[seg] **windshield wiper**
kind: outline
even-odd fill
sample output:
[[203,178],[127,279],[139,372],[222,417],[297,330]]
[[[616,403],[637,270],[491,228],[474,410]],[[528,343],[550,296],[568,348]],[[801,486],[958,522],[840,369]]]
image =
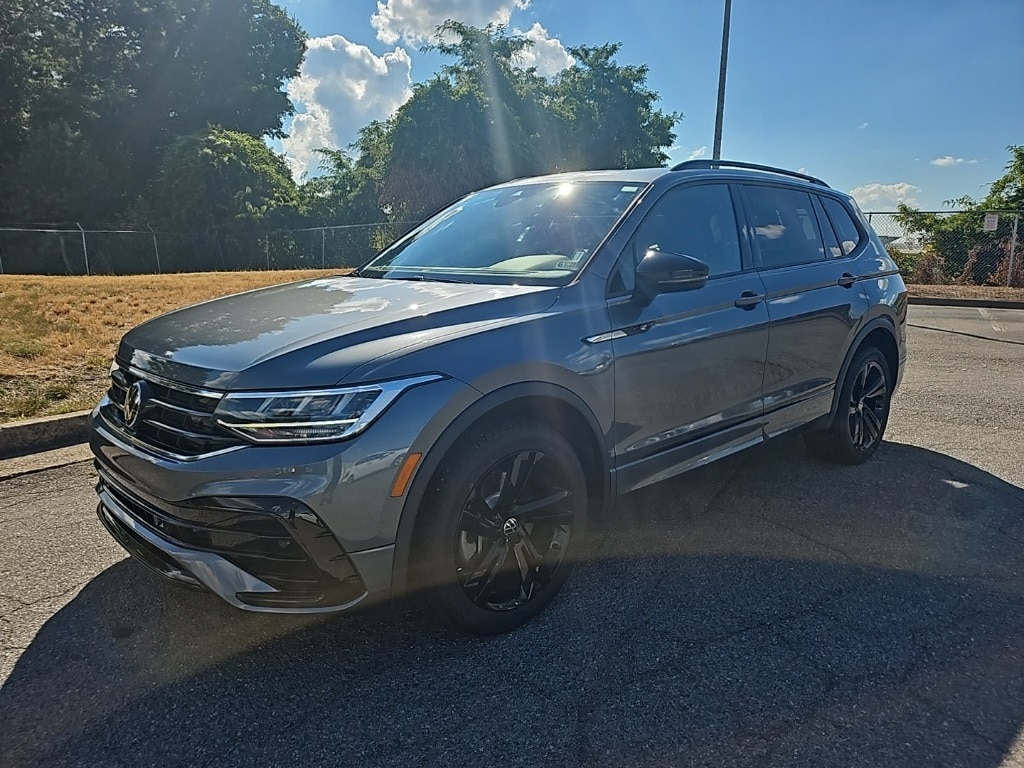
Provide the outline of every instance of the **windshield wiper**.
[[447,277],[441,277],[430,275],[415,274],[417,275],[395,276],[381,275],[385,279],[415,281],[426,282],[434,282],[458,284],[475,284],[470,281]]

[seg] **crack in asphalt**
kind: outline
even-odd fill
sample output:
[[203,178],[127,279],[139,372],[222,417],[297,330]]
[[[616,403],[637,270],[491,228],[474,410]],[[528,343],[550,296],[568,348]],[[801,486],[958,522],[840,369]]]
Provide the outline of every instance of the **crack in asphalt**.
[[766,522],[790,533],[825,550],[833,553],[837,555],[849,564],[855,564],[856,560],[841,549],[800,531],[793,527],[777,520],[766,513],[758,515]]
[[30,601],[18,600],[21,604],[18,608],[4,615],[0,616],[0,620],[9,622],[20,613],[45,602],[61,598],[77,590],[82,590],[92,579],[87,579],[58,593],[38,598]]

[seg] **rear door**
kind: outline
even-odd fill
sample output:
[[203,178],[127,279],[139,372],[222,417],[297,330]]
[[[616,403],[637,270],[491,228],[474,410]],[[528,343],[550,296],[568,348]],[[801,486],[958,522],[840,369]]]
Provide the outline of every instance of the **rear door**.
[[749,236],[753,243],[755,261],[767,293],[766,302],[771,328],[763,390],[767,435],[774,435],[828,413],[840,368],[868,302],[858,282],[857,255],[862,252],[865,239],[856,229],[857,242],[852,244],[848,233],[843,241],[837,236],[818,195],[800,188],[779,185],[747,183],[740,185]]
[[[615,361],[615,418],[614,433],[618,486],[622,492],[674,474],[705,455],[741,448],[761,440],[761,389],[768,344],[768,314],[762,299],[765,291],[736,225],[734,192],[724,183],[699,183],[673,187],[657,200],[640,224],[610,278],[608,304]],[[709,265],[708,284],[695,290],[657,295],[646,307],[632,297],[635,266],[649,248],[692,256]]]

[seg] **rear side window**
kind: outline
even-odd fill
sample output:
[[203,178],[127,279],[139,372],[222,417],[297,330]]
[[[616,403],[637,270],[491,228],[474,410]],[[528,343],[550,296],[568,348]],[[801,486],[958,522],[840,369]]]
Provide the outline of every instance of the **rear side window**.
[[819,225],[819,229],[823,239],[826,249],[826,253],[833,258],[840,258],[844,256],[843,251],[833,227],[823,207],[820,199],[813,197],[814,205]]
[[825,259],[825,248],[821,238],[810,195],[802,191],[768,186],[745,186],[744,192],[748,205],[753,233],[760,253],[762,268],[769,269],[777,267],[821,261]]
[[822,197],[822,202],[839,237],[841,247],[844,255],[849,255],[857,246],[861,238],[860,233],[847,209],[838,201],[832,198]]

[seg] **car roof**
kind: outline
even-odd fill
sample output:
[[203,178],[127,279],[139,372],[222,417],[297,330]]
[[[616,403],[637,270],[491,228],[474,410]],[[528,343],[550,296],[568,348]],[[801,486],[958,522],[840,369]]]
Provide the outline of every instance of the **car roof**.
[[691,178],[712,178],[731,181],[752,180],[784,183],[819,192],[825,190],[844,198],[849,198],[847,194],[832,188],[819,179],[786,169],[729,161],[720,161],[723,165],[711,167],[714,161],[690,161],[670,168],[666,167],[565,172],[517,179],[501,184],[496,187],[512,187],[540,183],[572,183],[598,181],[647,184],[665,176],[685,176]]
[[606,181],[622,183],[638,183],[647,184],[670,172],[668,168],[663,167],[659,168],[605,170],[568,172],[516,179],[496,186],[501,187],[508,187],[540,183],[573,183],[587,181]]

